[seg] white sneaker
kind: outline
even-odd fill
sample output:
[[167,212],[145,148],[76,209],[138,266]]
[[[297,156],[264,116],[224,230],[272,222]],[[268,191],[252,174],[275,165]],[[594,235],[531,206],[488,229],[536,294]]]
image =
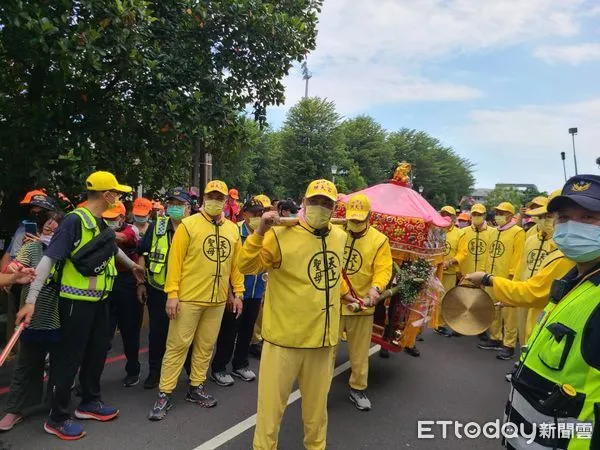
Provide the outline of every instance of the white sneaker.
[[227,386],[231,386],[235,383],[231,375],[224,371],[220,371],[222,372],[212,372],[211,374],[211,378],[217,385],[227,387]]
[[256,378],[256,374],[251,370],[247,367],[239,369],[232,371],[232,375],[241,379],[246,382],[250,382],[255,380]]
[[507,373],[505,376],[506,381],[510,383],[512,379],[513,373],[512,375],[512,371],[511,373]]
[[367,396],[364,390],[363,391],[352,389],[350,391],[350,397],[351,401],[355,404],[356,408],[362,411],[369,411],[371,408],[371,403]]

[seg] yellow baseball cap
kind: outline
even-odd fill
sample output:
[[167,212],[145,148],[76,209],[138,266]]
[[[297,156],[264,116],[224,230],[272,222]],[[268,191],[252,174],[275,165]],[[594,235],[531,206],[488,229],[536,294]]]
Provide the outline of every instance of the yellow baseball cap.
[[305,195],[306,198],[311,198],[317,196],[323,196],[335,202],[337,201],[337,196],[338,194],[336,186],[331,181],[323,179],[319,179],[311,182],[307,188]]
[[114,207],[105,211],[102,215],[103,218],[109,219],[113,219],[118,217],[122,215],[125,216],[126,214],[126,209],[123,203],[119,201],[117,202],[116,202]]
[[559,189],[554,191],[553,191],[547,199],[545,199],[545,203],[544,203],[538,208],[530,209],[526,211],[526,214],[530,216],[540,216],[548,213],[547,208],[549,202],[560,195],[561,195],[562,191],[563,190]]
[[371,209],[370,201],[366,195],[362,194],[355,194],[349,198],[348,203],[346,209],[346,219],[350,220],[365,221]]
[[258,200],[263,206],[265,208],[270,208],[273,206],[269,197],[263,194],[259,194],[254,197],[254,199]]
[[496,211],[500,211],[507,212],[511,214],[515,214],[515,209],[513,205],[511,203],[507,202],[503,202],[498,205],[499,206],[494,207],[495,212]]
[[457,213],[455,208],[451,206],[443,206],[445,207],[441,208],[440,212],[445,212],[453,216],[456,216]]
[[474,204],[471,209],[471,214],[476,213],[482,214],[486,214],[487,211],[485,206],[482,204]]
[[213,180],[208,183],[207,184],[204,190],[204,194],[207,194],[211,192],[218,192],[226,196],[230,195],[229,194],[229,191],[227,186],[225,182],[218,180]]
[[547,197],[539,196],[531,200],[528,205],[528,209],[532,209],[532,205],[536,205],[539,207],[547,205],[548,201]]
[[130,193],[133,189],[129,186],[119,184],[116,178],[112,173],[104,171],[97,171],[88,176],[86,180],[86,189],[89,191],[115,191],[125,193]]

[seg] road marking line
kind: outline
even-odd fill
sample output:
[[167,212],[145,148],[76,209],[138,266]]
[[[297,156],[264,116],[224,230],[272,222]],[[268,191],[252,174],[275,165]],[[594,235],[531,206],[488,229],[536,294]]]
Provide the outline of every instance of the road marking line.
[[[257,413],[240,422],[192,450],[213,450],[223,445],[256,425],[257,417]],[[346,371],[350,368],[350,362],[348,361],[335,368],[333,378]],[[300,391],[296,390],[290,394],[287,403],[288,406],[301,398]],[[369,349],[369,356],[371,356],[382,348],[378,344]]]

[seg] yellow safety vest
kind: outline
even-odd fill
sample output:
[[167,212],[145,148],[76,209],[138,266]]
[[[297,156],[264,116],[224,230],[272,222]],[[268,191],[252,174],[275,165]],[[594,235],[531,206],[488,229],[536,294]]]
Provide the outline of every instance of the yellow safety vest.
[[[344,255],[344,267],[353,289],[360,298],[364,298],[370,289],[375,286],[382,290],[388,285],[391,278],[393,261],[388,238],[373,227],[369,227],[366,233],[362,236],[355,238],[348,234]],[[374,307],[355,313],[350,310],[343,304],[341,310],[342,315],[374,315]]]
[[[534,443],[536,449],[594,450],[600,448],[600,370],[586,361],[586,356],[600,351],[600,344],[585,336],[600,324],[600,277],[597,273],[576,287],[557,303],[550,302],[539,319],[528,343],[529,349],[512,381],[513,385],[506,410],[505,420],[528,427],[534,424],[539,428]],[[523,438],[515,437],[507,441],[518,450],[532,449]],[[545,437],[539,432],[542,422],[554,427],[554,434]],[[557,390],[567,384],[574,394],[571,398],[563,397]],[[573,432],[568,435],[558,433],[561,428]]]
[[147,278],[150,285],[157,289],[163,290],[166,278],[168,254],[170,245],[168,233],[168,227],[170,218],[166,216],[158,216],[154,225],[150,251],[147,255]]
[[106,298],[112,290],[113,285],[117,272],[115,265],[115,257],[111,258],[104,271],[97,276],[93,277],[86,277],[77,271],[70,258],[77,253],[80,249],[94,238],[100,232],[95,218],[90,211],[85,208],[78,208],[68,214],[75,214],[80,218],[81,224],[81,239],[79,243],[71,253],[69,258],[64,261],[61,268],[57,272],[60,277],[60,296],[67,299],[87,301],[98,301]]
[[332,226],[327,236],[318,236],[300,224],[289,228],[275,227],[265,235],[265,247],[272,240],[276,241],[281,257],[279,266],[268,270],[269,277],[263,309],[262,328],[263,339],[276,345],[293,348],[318,348],[338,345],[340,313],[340,291],[346,234],[342,229]]

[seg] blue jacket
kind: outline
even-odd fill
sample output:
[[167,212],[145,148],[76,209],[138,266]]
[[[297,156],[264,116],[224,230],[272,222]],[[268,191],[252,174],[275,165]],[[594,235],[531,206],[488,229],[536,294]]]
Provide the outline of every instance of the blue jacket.
[[[244,299],[261,299],[264,293],[265,289],[265,283],[262,278],[263,272],[256,275],[245,275],[245,286]],[[238,226],[242,242],[242,244],[245,242],[246,238],[252,234],[247,226],[244,221],[238,224]]]

